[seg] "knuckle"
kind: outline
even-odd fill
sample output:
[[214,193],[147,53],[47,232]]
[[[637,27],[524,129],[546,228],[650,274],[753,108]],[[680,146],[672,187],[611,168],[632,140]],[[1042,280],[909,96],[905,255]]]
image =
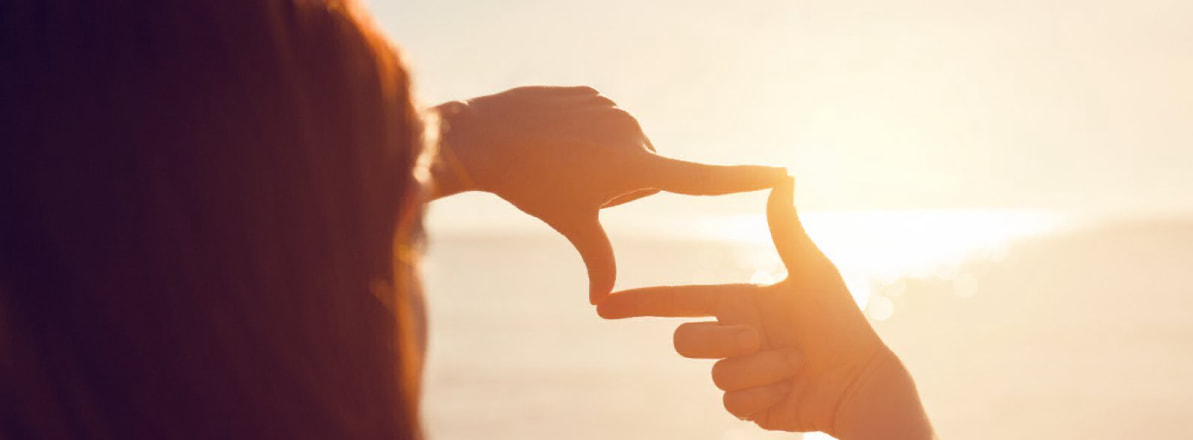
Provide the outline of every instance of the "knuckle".
[[[609,98],[603,95],[597,95],[592,98],[603,106],[614,107],[616,106],[616,102]],[[624,111],[620,109],[615,110],[621,110],[624,114]]]
[[644,133],[638,120],[629,112],[620,108],[614,107],[609,109],[606,115],[608,123],[618,130],[623,130],[635,136],[640,138],[644,137]]
[[614,107],[607,110],[607,116],[608,118],[621,124],[637,124],[635,117],[627,111],[618,107]]

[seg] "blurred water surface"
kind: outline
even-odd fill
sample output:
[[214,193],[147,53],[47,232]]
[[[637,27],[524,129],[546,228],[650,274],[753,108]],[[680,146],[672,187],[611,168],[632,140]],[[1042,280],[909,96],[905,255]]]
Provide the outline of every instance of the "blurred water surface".
[[[839,265],[856,297],[886,340],[910,367],[941,438],[977,439],[1034,438],[1186,438],[1193,434],[1186,421],[1193,411],[1193,294],[1187,279],[1193,272],[1193,220],[1092,221],[1033,212],[991,211],[878,211],[806,214],[808,232]],[[680,320],[654,319],[602,321],[586,302],[586,275],[577,253],[547,228],[446,228],[433,217],[428,221],[432,238],[424,269],[429,299],[431,334],[423,413],[432,439],[616,438],[731,439],[798,438],[796,434],[766,433],[727,414],[709,377],[711,362],[682,359],[671,348],[671,332]],[[707,217],[667,228],[669,219],[621,221],[614,215],[607,221],[619,262],[618,289],[661,284],[765,282],[783,277],[761,217]]]

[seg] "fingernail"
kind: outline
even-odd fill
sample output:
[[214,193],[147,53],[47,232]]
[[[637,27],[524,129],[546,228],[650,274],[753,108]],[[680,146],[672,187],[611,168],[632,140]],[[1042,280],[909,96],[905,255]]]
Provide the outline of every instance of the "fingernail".
[[786,354],[787,361],[793,370],[797,370],[801,368],[803,363],[802,355],[798,352],[794,350],[788,350]]
[[746,329],[738,332],[736,337],[739,348],[743,350],[753,350],[757,348],[758,344],[758,338],[755,331]]

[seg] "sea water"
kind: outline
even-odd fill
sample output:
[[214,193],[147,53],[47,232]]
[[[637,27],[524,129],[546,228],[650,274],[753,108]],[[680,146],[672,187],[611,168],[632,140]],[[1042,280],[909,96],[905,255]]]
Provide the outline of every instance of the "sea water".
[[[942,438],[974,439],[1131,438],[1189,438],[1188,418],[1193,409],[1193,220],[1102,221],[1037,212],[1001,211],[859,211],[802,215],[808,231],[840,268],[860,306],[913,373],[930,416]],[[658,318],[605,321],[588,305],[584,265],[567,241],[543,225],[457,227],[429,218],[431,241],[424,263],[431,332],[423,410],[428,432],[434,439],[739,439],[798,438],[797,434],[767,433],[726,413],[710,377],[711,362],[680,358],[671,348],[671,331],[684,320]],[[784,277],[761,216],[707,216],[678,222],[668,218],[607,220],[618,260],[618,289],[664,284],[770,282]]]

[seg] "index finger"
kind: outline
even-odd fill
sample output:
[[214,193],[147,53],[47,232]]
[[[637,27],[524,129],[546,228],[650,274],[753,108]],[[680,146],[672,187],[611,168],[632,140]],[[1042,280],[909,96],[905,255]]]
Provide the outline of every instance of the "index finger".
[[655,156],[644,169],[646,175],[642,176],[648,186],[674,193],[690,195],[719,195],[733,193],[754,191],[769,188],[784,182],[787,175],[786,168],[754,165],[712,165],[675,159],[657,155],[651,155]]
[[710,317],[716,315],[723,301],[729,298],[758,291],[760,286],[749,284],[726,284],[716,285],[663,286],[634,289],[613,293],[597,306],[597,311],[600,316],[607,319],[616,319],[651,316],[656,317]]

